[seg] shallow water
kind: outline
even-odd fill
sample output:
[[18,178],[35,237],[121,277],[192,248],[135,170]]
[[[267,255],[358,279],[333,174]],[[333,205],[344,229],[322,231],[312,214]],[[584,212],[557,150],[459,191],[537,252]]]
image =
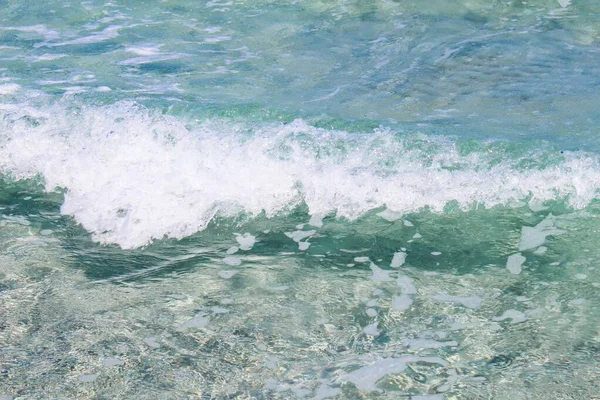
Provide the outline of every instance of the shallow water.
[[600,394],[600,272],[598,268],[600,162],[598,133],[600,5],[596,1],[461,2],[287,2],[205,1],[194,3],[169,0],[150,5],[124,1],[92,2],[0,3],[0,283],[0,399],[168,399],[223,398],[592,399]]

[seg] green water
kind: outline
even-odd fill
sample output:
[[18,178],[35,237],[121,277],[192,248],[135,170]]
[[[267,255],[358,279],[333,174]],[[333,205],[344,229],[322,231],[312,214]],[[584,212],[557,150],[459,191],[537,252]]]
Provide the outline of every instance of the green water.
[[[295,225],[308,222],[302,209],[284,219],[216,220],[203,232],[181,241],[168,240],[133,252],[93,244],[85,231],[57,212],[61,195],[51,196],[23,187],[5,184],[3,214],[25,209],[28,219],[2,218],[2,264],[1,287],[3,388],[17,398],[277,398],[325,396],[345,398],[392,398],[420,394],[438,394],[448,398],[500,398],[523,399],[562,398],[591,398],[598,392],[599,290],[596,208],[556,216],[554,224],[563,233],[547,237],[544,254],[531,250],[521,252],[527,258],[518,276],[506,271],[506,258],[518,249],[522,226],[536,226],[549,211],[534,213],[525,207],[436,214],[421,212],[391,223],[372,213],[353,223],[326,218],[304,253],[284,233],[298,230]],[[346,373],[381,360],[407,356],[438,357],[446,363],[412,362],[402,372],[378,374],[374,389],[348,382]],[[257,241],[251,249],[227,256],[227,250],[239,244],[232,232],[252,232]],[[407,262],[399,268],[390,267],[393,254],[405,248]],[[500,320],[509,309],[514,316]]]
[[600,148],[597,105],[600,101],[600,4],[597,0],[460,1],[181,1],[0,1],[0,400],[59,399],[511,399],[594,399],[600,397]]

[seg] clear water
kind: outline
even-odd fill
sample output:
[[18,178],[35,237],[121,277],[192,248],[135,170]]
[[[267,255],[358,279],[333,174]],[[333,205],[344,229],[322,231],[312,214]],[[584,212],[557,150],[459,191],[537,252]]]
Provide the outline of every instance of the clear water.
[[159,2],[0,2],[0,399],[69,399],[324,398],[491,399],[592,399],[600,396],[600,201],[600,147],[597,106],[600,102],[600,4],[596,1],[301,1],[165,1]]

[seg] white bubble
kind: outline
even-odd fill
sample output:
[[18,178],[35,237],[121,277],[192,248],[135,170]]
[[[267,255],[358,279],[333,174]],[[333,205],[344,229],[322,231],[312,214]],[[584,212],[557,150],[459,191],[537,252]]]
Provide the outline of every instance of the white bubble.
[[238,266],[242,264],[241,258],[234,256],[226,256],[222,261],[225,265],[232,266]]
[[407,255],[405,252],[395,252],[393,256],[390,266],[393,268],[398,268],[402,266],[405,262]]
[[151,348],[159,348],[160,346],[161,345],[157,342],[155,337],[148,337],[143,340],[145,344]]
[[412,350],[429,349],[437,349],[447,347],[455,347],[459,344],[455,341],[447,341],[443,342],[430,339],[404,339],[400,342],[407,346]]
[[368,335],[373,336],[378,336],[380,333],[378,329],[377,330],[378,324],[377,322],[374,323],[370,324],[363,328],[363,332]]
[[220,270],[222,271],[218,271],[218,274],[221,278],[226,279],[230,279],[235,275],[239,272],[238,271],[226,270]]
[[451,296],[443,294],[439,294],[434,296],[433,294],[432,299],[439,301],[455,303],[471,309],[475,309],[479,308],[483,300],[481,297],[475,296],[463,296],[465,297],[457,296]]
[[229,248],[226,252],[226,254],[230,255],[234,254],[239,251],[239,247],[235,246],[233,246]]
[[522,266],[523,264],[526,260],[527,259],[520,254],[522,253],[517,253],[509,256],[507,259],[506,267],[511,274],[520,274],[522,271]]
[[242,250],[246,251],[252,249],[252,248],[256,242],[256,237],[249,233],[245,233],[242,235],[237,235],[236,237],[236,241],[240,244],[239,249]]
[[121,360],[116,358],[112,358],[108,357],[110,358],[106,358],[103,360],[103,364],[107,366],[119,366],[124,365],[124,362]]
[[411,297],[403,294],[404,295],[393,297],[391,305],[391,308],[395,310],[407,310],[413,303],[413,301]]
[[555,218],[550,214],[536,226],[532,227],[522,227],[519,249],[521,251],[527,250],[541,246],[545,241],[547,236],[554,235],[559,235],[565,233],[565,231],[555,227]]
[[97,375],[93,374],[84,374],[79,377],[79,380],[82,382],[87,382],[85,383],[93,382],[97,379]]
[[315,230],[311,230],[307,231],[297,230],[299,231],[289,232],[285,232],[286,237],[287,236],[296,242],[299,242],[306,238],[307,238],[315,234],[316,232]]
[[522,312],[518,311],[518,310],[511,309],[506,311],[505,311],[501,316],[492,318],[495,321],[503,321],[507,319],[511,319],[511,324],[515,324],[523,322],[527,320],[527,316]]
[[310,243],[308,242],[298,242],[298,247],[300,251],[305,251],[310,247]]
[[323,219],[325,216],[326,215],[316,213],[318,214],[315,214],[311,215],[309,222],[309,225],[320,228],[321,227],[323,226]]
[[204,328],[210,323],[210,319],[208,316],[200,315],[195,317],[184,323],[177,328],[178,331],[184,331],[189,329],[198,328]]
[[370,263],[370,268],[372,272],[370,279],[373,281],[380,282],[392,281],[393,280],[390,276],[390,275],[392,271],[383,270],[373,263]]
[[377,214],[377,215],[386,220],[390,222],[393,222],[398,220],[402,217],[402,213],[392,211],[392,210],[387,209],[383,211]]
[[341,381],[347,381],[352,383],[360,390],[381,392],[382,390],[377,388],[376,384],[380,379],[389,374],[398,374],[404,371],[408,363],[437,364],[443,366],[447,366],[449,362],[437,357],[403,356],[398,358],[385,358],[374,362],[370,364],[359,368],[340,377]]

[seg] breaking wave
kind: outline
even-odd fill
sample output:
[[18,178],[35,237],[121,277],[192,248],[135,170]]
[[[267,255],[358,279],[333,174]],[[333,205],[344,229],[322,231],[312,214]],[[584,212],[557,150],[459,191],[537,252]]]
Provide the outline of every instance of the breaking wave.
[[317,128],[300,119],[286,124],[227,120],[202,120],[164,115],[131,102],[123,102],[105,106],[83,106],[59,104],[42,107],[19,105],[0,105],[0,172],[16,179],[42,178],[48,191],[63,187],[65,193],[61,213],[74,217],[99,242],[117,244],[124,248],[134,248],[164,237],[182,238],[203,229],[215,215],[235,215],[241,212],[271,216],[286,212],[305,203],[311,215],[332,215],[352,219],[381,206],[399,214],[426,209],[441,213],[450,202],[463,210],[476,206],[490,207],[522,200],[537,202],[560,200],[575,208],[583,208],[595,198],[600,187],[600,165],[595,155],[581,152],[561,152],[548,148],[525,148],[503,142],[462,142],[444,137],[419,134],[402,134],[383,128],[363,134]]

